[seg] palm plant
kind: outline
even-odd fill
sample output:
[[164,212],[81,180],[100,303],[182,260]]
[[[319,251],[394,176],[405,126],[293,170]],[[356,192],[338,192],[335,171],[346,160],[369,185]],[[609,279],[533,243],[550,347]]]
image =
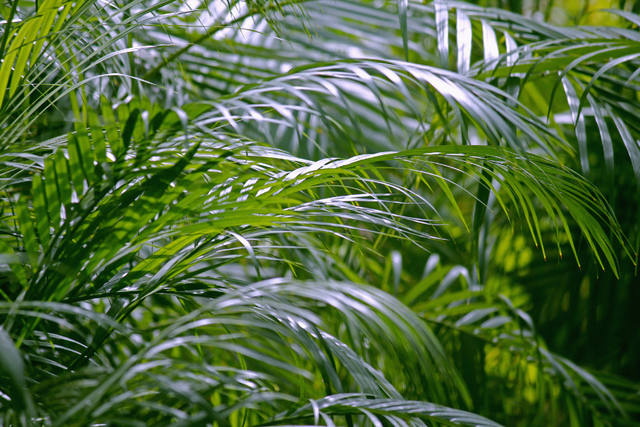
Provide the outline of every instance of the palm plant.
[[5,18],[0,49],[0,180],[2,231],[0,238],[0,425],[220,426],[337,425],[355,426],[640,425],[640,356],[635,276],[640,237],[640,138],[638,84],[640,16],[624,10],[608,10],[617,26],[559,27],[510,12],[458,2],[280,1],[151,1],[114,2],[49,0],[34,3],[11,1],[0,10]]

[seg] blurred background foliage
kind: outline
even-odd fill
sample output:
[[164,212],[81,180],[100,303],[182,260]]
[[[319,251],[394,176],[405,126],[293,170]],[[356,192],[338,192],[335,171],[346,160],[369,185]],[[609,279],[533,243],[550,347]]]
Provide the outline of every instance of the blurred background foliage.
[[488,426],[639,426],[640,420],[640,292],[637,265],[640,240],[640,2],[628,1],[444,1],[324,0],[292,1],[172,0],[96,1],[47,0],[2,2],[3,29],[0,50],[0,210],[0,425],[211,426],[334,425],[374,427],[461,425]]
[[521,14],[526,17],[558,25],[573,25],[616,26],[622,23],[619,17],[608,14],[602,10],[609,9],[617,9],[635,13],[640,12],[640,6],[637,1],[631,0],[612,1],[606,0],[580,0],[576,1],[564,0],[550,0],[546,1],[526,0],[490,1],[471,1],[478,6],[499,8]]

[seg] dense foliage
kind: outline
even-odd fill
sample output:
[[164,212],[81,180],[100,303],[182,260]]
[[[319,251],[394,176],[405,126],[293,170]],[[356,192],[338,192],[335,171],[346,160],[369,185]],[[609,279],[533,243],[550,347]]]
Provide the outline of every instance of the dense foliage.
[[597,12],[589,2],[519,1],[478,5],[455,1],[361,0],[134,0],[129,2],[86,0],[8,1],[2,4],[0,96],[0,426],[194,426],[245,427],[298,425],[384,427],[467,426],[640,426],[640,292],[636,270],[640,240],[640,14],[631,1]]

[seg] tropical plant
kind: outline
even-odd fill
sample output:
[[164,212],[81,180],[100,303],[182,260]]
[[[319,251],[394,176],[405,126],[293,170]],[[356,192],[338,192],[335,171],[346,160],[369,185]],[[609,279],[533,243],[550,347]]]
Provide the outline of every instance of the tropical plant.
[[469,425],[639,426],[640,422],[640,316],[636,269],[640,240],[640,96],[640,17],[628,7],[599,12],[612,26],[561,27],[504,10],[451,1],[429,3],[356,0],[182,1],[12,0],[0,7],[4,18],[0,55],[0,218],[0,426],[187,426],[250,427],[288,425],[411,426]]

